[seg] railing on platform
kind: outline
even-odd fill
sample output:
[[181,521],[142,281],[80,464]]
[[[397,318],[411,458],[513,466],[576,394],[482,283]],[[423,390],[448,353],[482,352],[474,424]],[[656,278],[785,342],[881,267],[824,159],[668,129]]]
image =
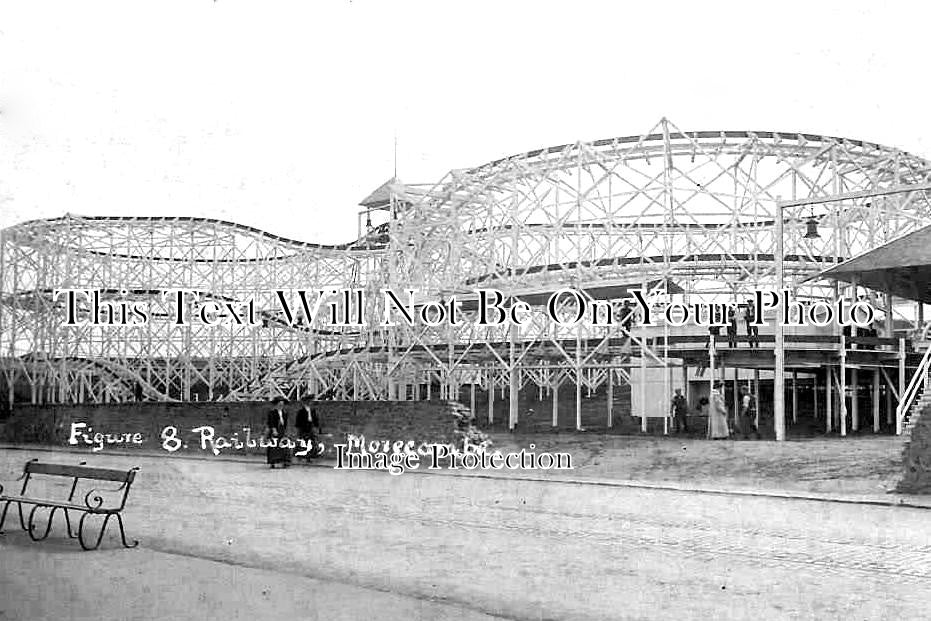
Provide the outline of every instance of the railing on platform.
[[920,387],[923,392],[927,386],[929,367],[931,367],[931,347],[928,347],[925,352],[919,365],[911,379],[906,389],[899,400],[899,403],[896,409],[896,434],[901,436],[903,429],[903,422],[917,395]]

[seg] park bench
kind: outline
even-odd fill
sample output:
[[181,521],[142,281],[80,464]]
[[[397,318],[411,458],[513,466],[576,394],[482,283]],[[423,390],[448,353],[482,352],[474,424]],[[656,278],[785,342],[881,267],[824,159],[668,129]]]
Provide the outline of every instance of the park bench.
[[[0,501],[3,505],[0,515],[0,533],[4,532],[3,527],[10,505],[16,503],[21,528],[27,532],[33,541],[41,541],[48,537],[55,514],[59,511],[63,512],[69,537],[78,539],[84,550],[93,550],[99,547],[110,519],[115,517],[118,523],[123,546],[129,548],[137,546],[139,541],[127,542],[121,513],[138,469],[136,466],[128,471],[73,465],[42,463],[34,459],[26,463],[21,477],[22,485],[18,494],[6,494],[0,484]],[[85,535],[85,522],[89,516],[103,516],[103,522],[93,544],[89,545]],[[43,489],[35,491],[35,483],[43,479],[48,483],[59,482],[63,479],[71,479],[58,489],[71,487],[66,498],[55,498],[55,485],[40,485]],[[81,480],[112,482],[121,484],[113,489],[99,489],[79,490],[79,484]],[[43,508],[50,509],[47,523],[43,532],[36,525],[35,517],[38,511]],[[73,532],[71,512],[81,513],[77,531]],[[25,519],[23,506],[33,506]],[[83,502],[76,500],[75,495],[84,493]]]

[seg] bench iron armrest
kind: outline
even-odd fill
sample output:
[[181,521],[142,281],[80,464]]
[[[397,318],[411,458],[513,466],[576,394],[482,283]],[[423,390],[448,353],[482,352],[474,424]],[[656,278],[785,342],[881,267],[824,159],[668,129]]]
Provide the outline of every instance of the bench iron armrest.
[[84,501],[85,506],[91,511],[100,511],[104,506],[105,499],[101,494],[105,492],[116,494],[123,493],[119,498],[119,506],[107,507],[106,510],[116,512],[122,511],[125,506],[126,501],[136,473],[139,469],[137,466],[127,472],[126,478],[117,489],[109,490],[99,490],[95,488],[90,490],[85,494]]
[[104,500],[96,489],[92,489],[85,494],[84,502],[90,511],[99,509],[103,506]]

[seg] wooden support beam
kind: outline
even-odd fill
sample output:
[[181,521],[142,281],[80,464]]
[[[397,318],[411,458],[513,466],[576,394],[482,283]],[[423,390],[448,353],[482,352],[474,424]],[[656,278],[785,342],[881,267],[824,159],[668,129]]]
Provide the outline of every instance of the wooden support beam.
[[[640,355],[640,396],[641,418],[641,432],[646,433],[648,429],[647,419],[646,400],[647,396],[646,389],[646,356],[644,350],[647,339],[646,328],[643,324],[641,317],[640,335],[642,344]],[[647,292],[647,285],[643,282],[642,290]]]
[[691,403],[689,386],[688,375],[688,368],[687,364],[683,363],[682,368],[682,373],[683,393],[686,399],[687,403]]
[[885,407],[886,413],[886,424],[891,425],[894,414],[893,397],[893,391],[888,382],[888,376],[885,372],[887,383],[885,390],[885,399],[886,403]]
[[709,336],[709,396],[714,388],[714,384],[716,377],[716,370],[715,366],[716,362],[715,347],[715,338],[713,334]]
[[846,404],[846,375],[847,371],[846,362],[846,339],[842,335],[841,340],[841,352],[839,374],[839,390],[838,409],[840,433],[843,438],[847,435]]
[[[904,398],[906,387],[906,362],[905,339],[900,337],[899,342],[898,369],[898,398],[900,403],[903,396]],[[902,434],[901,419],[896,417],[896,434],[898,435]]]
[[873,426],[873,432],[878,433],[880,429],[880,372],[877,368],[873,373],[872,400]]
[[760,418],[760,373],[758,369],[754,369],[754,382],[753,387],[755,407],[755,425],[758,431],[759,430]]
[[518,411],[519,381],[519,370],[517,366],[517,354],[516,350],[518,337],[517,332],[518,327],[516,323],[512,323],[510,330],[509,357],[509,429],[513,430],[517,426],[519,416]]
[[852,431],[856,432],[859,431],[859,376],[858,369],[854,368],[851,372],[851,426]]
[[733,411],[734,429],[739,425],[739,411],[740,401],[739,396],[740,392],[739,387],[739,369],[735,366],[733,370]]
[[798,374],[797,371],[792,371],[792,419],[793,423],[797,423],[798,398],[797,385]]
[[[488,399],[487,406],[488,423],[493,425],[494,419],[494,396],[495,388],[493,378],[493,371],[490,365],[487,371],[487,395]],[[428,400],[429,398],[429,381],[428,383]]]
[[614,391],[614,384],[613,380],[614,370],[610,366],[607,370],[607,426],[609,429],[613,427],[613,413]]
[[816,371],[813,375],[813,417],[816,421],[819,415],[818,400],[818,374]]
[[561,378],[558,370],[553,372],[551,389],[552,401],[552,427],[558,427],[558,402],[559,386]]

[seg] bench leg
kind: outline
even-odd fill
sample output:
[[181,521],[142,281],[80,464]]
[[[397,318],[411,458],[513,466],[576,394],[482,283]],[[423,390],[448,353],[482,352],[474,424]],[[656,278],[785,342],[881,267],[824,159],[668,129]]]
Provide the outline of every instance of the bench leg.
[[4,525],[9,506],[12,501],[6,501],[3,508],[2,513],[0,516],[0,534],[4,533],[3,532],[3,525]]
[[17,506],[18,510],[20,524],[22,530],[27,531],[28,528],[23,512],[22,502],[17,502]]
[[111,517],[116,517],[123,546],[127,548],[132,548],[137,546],[139,542],[134,540],[131,544],[127,542],[123,522],[120,514],[107,514],[99,531],[96,540],[93,545],[89,545],[85,540],[84,533],[85,521],[90,514],[86,512],[82,516],[79,523],[78,538],[83,549],[88,551],[97,549],[102,541],[106,528]]
[[36,542],[41,541],[47,538],[50,532],[54,516],[58,508],[59,507],[51,507],[51,511],[49,515],[46,527],[44,533],[40,536],[36,536],[37,529],[35,527],[35,513],[41,508],[47,508],[43,505],[35,505],[29,514],[28,527],[27,531],[31,539]]
[[128,543],[126,538],[123,521],[122,520],[121,514],[117,513],[116,516],[118,523],[120,531],[121,538],[123,546],[127,548],[133,548],[139,545],[138,540],[133,540],[132,544]]
[[93,546],[89,546],[85,541],[84,536],[84,529],[85,521],[90,514],[90,513],[85,512],[82,516],[79,522],[79,541],[82,548],[87,551],[97,549],[101,543],[105,528],[110,516],[107,515],[99,532],[96,542]]
[[69,510],[67,508],[63,509],[66,523],[68,536],[73,539],[78,537],[78,533],[73,530],[72,525],[70,518]]

